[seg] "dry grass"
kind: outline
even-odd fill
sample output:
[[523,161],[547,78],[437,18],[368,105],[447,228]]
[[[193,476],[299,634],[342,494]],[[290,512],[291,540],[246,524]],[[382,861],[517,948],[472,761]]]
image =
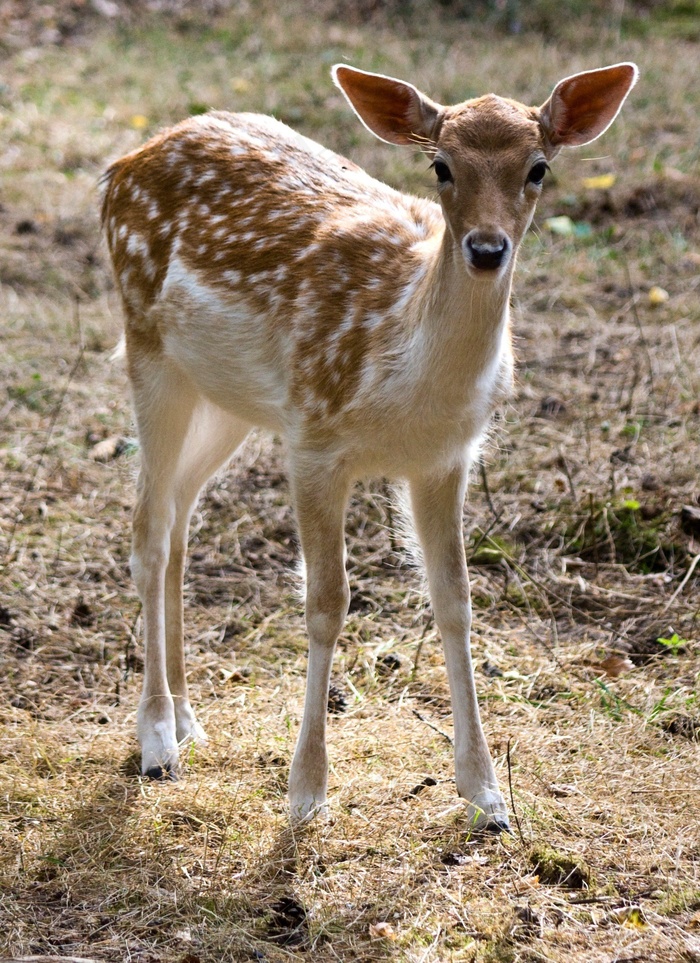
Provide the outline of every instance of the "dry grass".
[[[238,9],[204,27],[148,23],[92,27],[65,48],[17,46],[3,69],[0,238],[2,476],[0,482],[0,956],[66,956],[143,961],[276,960],[684,961],[700,958],[700,834],[698,830],[698,572],[700,525],[683,506],[699,506],[698,118],[698,47],[651,37],[642,42],[607,36],[553,49],[534,37],[469,39],[464,23],[445,24],[428,40],[418,24],[397,29],[302,21],[272,10],[247,16]],[[136,465],[123,371],[108,359],[120,326],[96,226],[94,179],[107,160],[139,142],[147,131],[204,105],[270,110],[391,181],[426,190],[423,162],[373,143],[350,118],[326,76],[336,59],[408,77],[438,98],[457,98],[490,89],[541,102],[559,75],[619,59],[638,59],[643,78],[614,131],[588,150],[562,158],[522,254],[515,291],[520,381],[486,454],[485,478],[476,473],[466,516],[476,615],[474,651],[485,723],[504,787],[510,785],[520,831],[504,839],[472,839],[452,783],[449,700],[440,647],[419,583],[391,533],[397,521],[383,482],[359,487],[347,521],[353,606],[335,663],[330,819],[291,835],[286,819],[285,784],[302,705],[306,649],[293,569],[297,551],[281,449],[276,440],[258,436],[203,501],[194,522],[187,582],[190,678],[211,743],[190,756],[185,777],[175,786],[140,782],[133,722],[140,684],[139,611],[127,571],[129,518]],[[582,225],[578,236],[558,237],[544,227],[555,213]],[[607,193],[585,188],[581,177],[611,171],[618,179]],[[90,457],[102,439],[126,439],[106,463]],[[654,308],[647,293],[656,284],[669,299]]]

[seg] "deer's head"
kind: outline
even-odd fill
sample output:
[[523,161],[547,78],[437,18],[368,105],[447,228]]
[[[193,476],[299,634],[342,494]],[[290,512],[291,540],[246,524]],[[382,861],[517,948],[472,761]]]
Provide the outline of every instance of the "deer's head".
[[564,147],[582,146],[596,139],[610,126],[639,75],[633,63],[620,64],[577,74],[560,81],[541,107],[531,107],[491,94],[450,107],[437,104],[409,83],[342,65],[335,65],[332,76],[365,126],[379,138],[392,144],[416,146],[431,155],[438,191],[448,230],[471,276],[485,278],[506,275],[513,262],[513,256],[531,221],[550,160]]

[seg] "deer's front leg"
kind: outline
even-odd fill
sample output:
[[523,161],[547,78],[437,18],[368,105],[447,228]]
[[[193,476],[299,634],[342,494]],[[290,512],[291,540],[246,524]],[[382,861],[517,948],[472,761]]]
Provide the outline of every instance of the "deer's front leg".
[[466,488],[467,464],[461,463],[437,478],[422,478],[411,481],[411,501],[417,531],[423,551],[431,599],[436,621],[442,637],[452,700],[455,738],[455,774],[458,793],[469,801],[475,827],[498,832],[509,828],[505,802],[498,788],[495,772],[481,724],[470,651],[471,604],[462,530],[462,508]]
[[323,467],[297,458],[291,472],[302,547],[306,569],[306,619],[309,638],[309,656],[306,695],[302,725],[290,772],[289,796],[292,820],[304,819],[323,806],[326,800],[328,764],[326,744],[326,721],[329,684],[335,643],[343,625],[349,607],[349,589],[345,568],[345,550],[343,532],[344,511],[349,487],[345,478],[339,478]]

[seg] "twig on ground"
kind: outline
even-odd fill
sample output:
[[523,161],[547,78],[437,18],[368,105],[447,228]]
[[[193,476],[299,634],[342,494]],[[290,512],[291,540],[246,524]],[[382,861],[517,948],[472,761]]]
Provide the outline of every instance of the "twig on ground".
[[694,556],[689,567],[687,572],[679,586],[665,605],[662,611],[666,612],[670,607],[691,578],[700,558],[700,553]]
[[434,616],[430,612],[417,646],[410,678],[414,681],[417,677],[418,665],[427,634],[434,622]]
[[441,736],[452,746],[454,745],[452,737],[441,729],[428,720],[419,712],[415,709],[412,709],[413,714],[422,722]]
[[511,740],[509,737],[507,745],[506,757],[508,774],[508,781],[511,806],[513,814],[520,838],[522,844],[525,845],[525,841],[524,837],[515,805],[514,798],[512,780],[511,757]]
[[482,458],[479,461],[479,466],[480,476],[486,500],[496,522],[500,519],[502,512],[496,511],[492,501],[489,487],[487,477],[485,465]]

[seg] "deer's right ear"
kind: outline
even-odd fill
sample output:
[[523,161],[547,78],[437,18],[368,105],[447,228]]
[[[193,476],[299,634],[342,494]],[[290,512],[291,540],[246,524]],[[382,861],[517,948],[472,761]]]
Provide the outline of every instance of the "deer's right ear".
[[382,75],[366,72],[338,63],[332,69],[333,80],[342,91],[355,112],[365,126],[380,139],[393,144],[418,146],[422,143],[435,143],[442,107],[431,100],[409,83]]

